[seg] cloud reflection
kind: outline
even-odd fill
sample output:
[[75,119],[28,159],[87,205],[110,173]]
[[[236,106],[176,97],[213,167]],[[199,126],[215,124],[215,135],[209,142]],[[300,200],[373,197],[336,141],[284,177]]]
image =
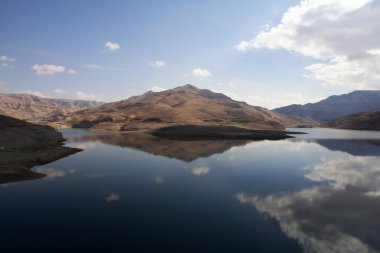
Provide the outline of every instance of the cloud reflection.
[[194,175],[199,176],[204,175],[209,173],[211,169],[212,168],[204,166],[202,167],[195,167],[191,169],[193,170],[191,170]]
[[380,200],[377,196],[380,191],[380,157],[349,157],[345,159],[324,159],[321,163],[309,168],[310,170],[305,176],[311,180],[318,182],[325,182],[326,184],[294,193],[270,195],[264,197],[242,193],[237,194],[236,197],[239,202],[253,205],[258,211],[278,220],[283,231],[289,237],[297,240],[306,252],[335,252],[339,253],[362,252],[380,252],[380,220],[379,216],[380,210]]
[[76,173],[76,170],[74,169],[67,169],[67,170],[52,168],[38,167],[34,170],[38,173],[44,174],[47,175],[47,178],[45,179],[52,180],[66,176],[68,174],[72,174]]
[[158,185],[164,184],[165,183],[165,179],[161,176],[156,176],[152,178],[151,177],[151,181]]
[[106,198],[104,198],[106,202],[109,202],[107,203],[118,201],[120,199],[120,195],[114,193],[110,193],[106,196],[104,197]]

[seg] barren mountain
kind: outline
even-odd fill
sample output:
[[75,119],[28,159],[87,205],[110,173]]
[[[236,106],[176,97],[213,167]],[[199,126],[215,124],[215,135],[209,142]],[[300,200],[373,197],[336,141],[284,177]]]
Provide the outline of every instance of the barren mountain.
[[371,112],[380,110],[380,90],[359,90],[347,94],[331,96],[323,100],[316,103],[310,103],[303,105],[291,105],[275,109],[273,111],[277,112],[290,117],[296,116],[313,119],[320,122],[326,123],[344,116],[364,112]]
[[259,107],[252,106],[242,102],[235,101],[228,97],[220,93],[215,93],[209,90],[203,89],[199,89],[189,84],[172,89],[160,92],[149,92],[139,96],[135,96],[125,100],[106,104],[74,113],[64,119],[64,121],[69,122],[75,127],[99,130],[126,131],[124,130],[148,130],[176,124],[189,125],[222,125],[237,126],[252,129],[280,130],[292,123],[297,124],[299,122],[272,111]]
[[62,99],[56,99],[44,98],[36,96],[24,94],[0,94],[0,114],[5,115],[24,120],[32,121],[37,122],[49,117],[58,117],[61,115],[96,106],[100,105],[103,103],[91,101],[76,100]]
[[360,130],[375,130],[380,131],[380,111],[375,111],[377,112],[362,113],[346,116],[333,121],[327,124],[327,126],[335,128],[347,129]]

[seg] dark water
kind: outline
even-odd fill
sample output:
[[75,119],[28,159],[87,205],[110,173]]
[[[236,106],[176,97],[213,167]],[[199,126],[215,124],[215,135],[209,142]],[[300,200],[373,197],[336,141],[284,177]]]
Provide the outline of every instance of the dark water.
[[35,172],[47,174],[47,178],[0,186],[0,252],[7,252],[344,252],[380,252],[380,132],[374,132],[321,129],[297,129],[311,133],[290,140],[253,142],[241,141],[171,141],[138,134],[126,135],[105,135],[79,131],[64,131],[69,147],[83,147],[84,151],[44,166],[33,168]]

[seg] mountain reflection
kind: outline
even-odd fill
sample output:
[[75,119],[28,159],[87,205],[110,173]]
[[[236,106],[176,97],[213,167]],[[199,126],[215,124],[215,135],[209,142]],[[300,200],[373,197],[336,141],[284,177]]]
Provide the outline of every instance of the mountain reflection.
[[284,233],[299,242],[306,252],[380,252],[380,171],[380,157],[349,157],[344,159],[323,159],[321,163],[310,167],[305,177],[316,182],[322,182],[323,185],[299,191],[295,193],[261,196],[242,193],[235,195],[241,203],[251,203],[258,211],[278,220]]
[[201,157],[208,157],[214,154],[222,153],[228,150],[232,147],[244,145],[251,141],[245,140],[221,140],[211,141],[207,140],[203,141],[185,141],[164,139],[147,134],[137,133],[130,133],[126,134],[109,134],[87,135],[74,135],[65,137],[69,143],[73,143],[77,145],[81,143],[87,143],[91,141],[99,141],[103,143],[122,147],[131,148],[155,155],[178,159],[184,161],[189,162]]
[[360,140],[328,139],[318,139],[313,141],[329,149],[333,151],[340,151],[345,152],[352,155],[359,156],[380,156],[380,140]]

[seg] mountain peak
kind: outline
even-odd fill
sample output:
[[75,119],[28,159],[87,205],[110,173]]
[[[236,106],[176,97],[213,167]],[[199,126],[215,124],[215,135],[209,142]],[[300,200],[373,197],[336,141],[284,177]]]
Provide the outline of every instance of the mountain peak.
[[195,91],[200,91],[198,90],[200,89],[195,86],[190,84],[184,84],[186,85],[175,87],[177,88],[173,88],[176,90],[180,90]]

